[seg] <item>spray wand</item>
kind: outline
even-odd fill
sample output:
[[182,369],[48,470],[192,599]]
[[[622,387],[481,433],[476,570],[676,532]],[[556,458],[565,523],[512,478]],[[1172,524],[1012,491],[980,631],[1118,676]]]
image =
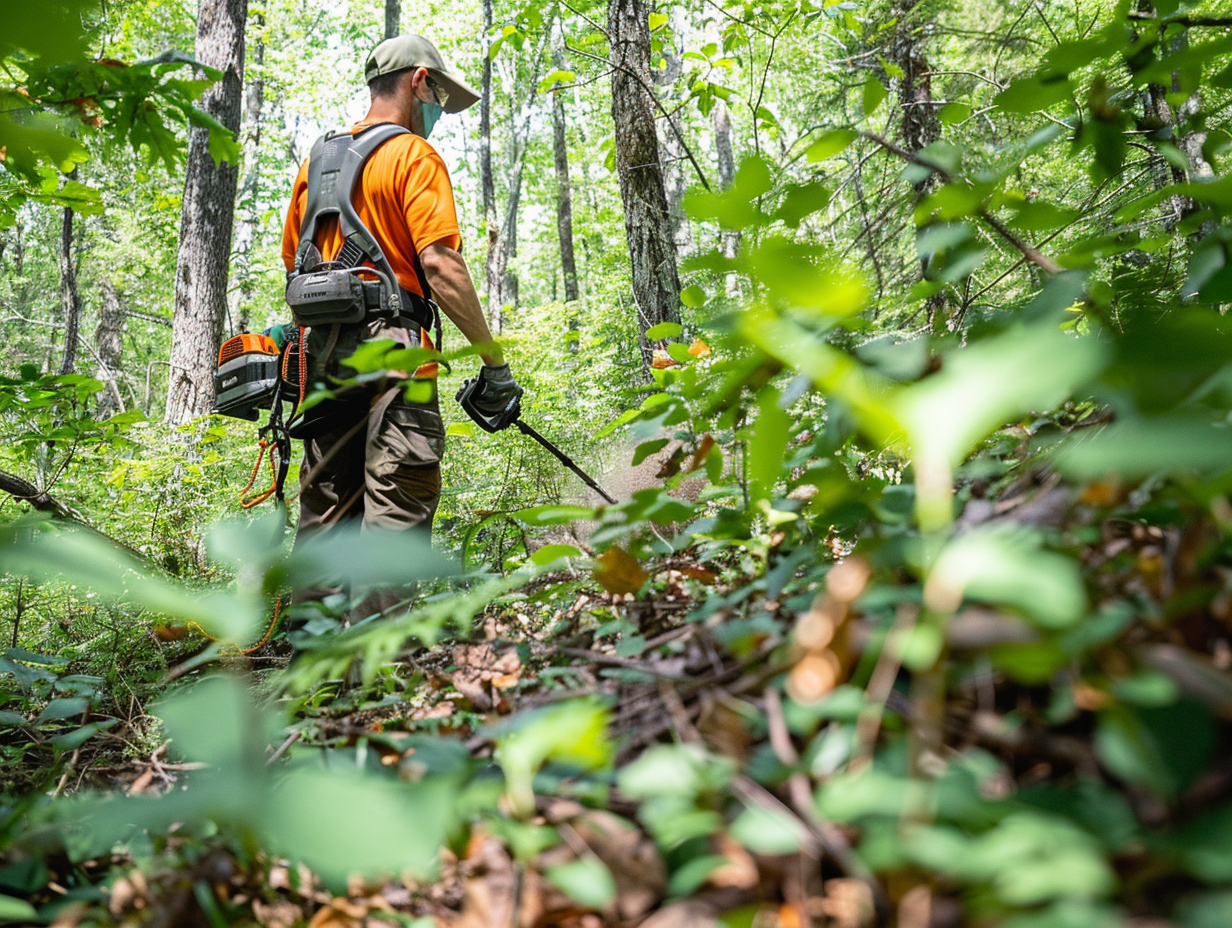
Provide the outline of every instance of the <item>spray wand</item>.
[[476,424],[489,433],[496,432],[514,424],[523,434],[529,436],[550,452],[567,468],[577,475],[583,482],[611,504],[615,504],[617,500],[606,492],[568,456],[558,447],[521,419],[521,390],[519,389],[502,410],[491,416],[486,415],[474,406],[474,395],[479,385],[478,377],[467,380],[459,389],[455,397],[464,410]]

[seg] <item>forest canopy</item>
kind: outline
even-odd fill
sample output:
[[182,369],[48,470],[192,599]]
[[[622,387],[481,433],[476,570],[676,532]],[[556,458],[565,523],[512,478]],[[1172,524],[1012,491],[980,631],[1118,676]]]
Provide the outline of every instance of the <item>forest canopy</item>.
[[[0,435],[0,757],[0,922],[60,925],[819,927],[1224,928],[1232,916],[1232,219],[1232,7],[1227,2],[723,0],[437,4],[431,0],[0,0]],[[349,354],[343,372],[304,387],[306,408],[437,361],[445,426],[442,488],[433,533],[334,530],[293,545],[298,451],[282,499],[248,507],[279,467],[265,425],[214,414],[213,371],[224,339],[289,323],[281,240],[296,173],[320,133],[355,125],[369,106],[363,63],[379,41],[423,32],[481,96],[475,109],[443,116],[430,138],[451,176],[466,256],[490,327],[522,388],[523,417],[615,498],[607,503],[528,434],[484,431],[451,397],[480,361],[455,329],[431,349],[369,339]],[[372,589],[397,584],[417,593],[375,621],[348,619]],[[289,594],[316,585],[336,590],[307,605]]]

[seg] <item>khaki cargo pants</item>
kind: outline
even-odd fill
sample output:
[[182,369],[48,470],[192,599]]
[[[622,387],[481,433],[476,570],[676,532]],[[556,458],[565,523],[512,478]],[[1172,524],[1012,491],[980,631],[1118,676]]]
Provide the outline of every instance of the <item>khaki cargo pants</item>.
[[[431,400],[419,404],[405,400],[401,384],[372,395],[365,414],[363,403],[358,405],[355,415],[330,426],[328,431],[303,440],[304,456],[301,466],[300,508],[297,541],[337,524],[360,525],[365,529],[416,530],[429,534],[440,496],[444,429],[434,382]],[[371,592],[351,614],[354,620],[394,609],[414,597],[414,588],[392,588]],[[294,602],[318,599],[335,590],[297,591]]]

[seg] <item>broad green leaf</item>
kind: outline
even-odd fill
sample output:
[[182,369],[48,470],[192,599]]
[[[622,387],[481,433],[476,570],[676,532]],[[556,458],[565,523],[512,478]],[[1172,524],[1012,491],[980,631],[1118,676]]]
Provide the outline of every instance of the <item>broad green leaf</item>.
[[759,412],[748,447],[749,461],[749,477],[758,498],[765,498],[771,494],[783,468],[786,448],[790,432],[790,416],[779,404],[780,395],[777,389],[769,387],[763,391],[759,400]]
[[1051,323],[1015,328],[1002,335],[954,351],[946,356],[941,372],[900,391],[894,404],[898,417],[906,425],[916,459],[956,466],[984,437],[1014,416],[1034,410],[1048,410],[1068,398],[1076,387],[1096,375],[1103,364],[1104,348],[1093,339],[1067,336]]
[[4,895],[0,895],[0,921],[7,922],[18,922],[31,924],[40,922],[37,911],[28,902]]
[[534,810],[533,777],[546,762],[553,761],[584,770],[598,769],[608,764],[612,755],[612,746],[607,734],[609,711],[597,701],[581,699],[567,702],[521,714],[500,727],[495,734],[497,748],[494,756],[505,772],[509,797],[519,815],[525,816]]
[[[695,285],[685,288],[681,293],[681,301],[683,305],[693,308],[698,308],[704,305],[706,301],[706,292],[700,287]],[[671,323],[666,323],[666,325],[671,325]],[[680,331],[675,334],[679,335]]]
[[814,142],[807,151],[807,159],[809,163],[816,163],[830,159],[846,150],[854,140],[858,138],[859,134],[856,130],[848,129],[835,129],[825,133]]
[[680,336],[683,331],[683,327],[679,323],[671,322],[663,322],[649,328],[644,335],[649,340],[655,340],[675,338]]
[[576,902],[588,908],[603,910],[616,897],[617,887],[609,868],[591,853],[572,861],[548,868],[544,873],[546,879]]
[[888,95],[888,91],[879,79],[873,76],[864,83],[862,94],[862,106],[865,117],[870,116],[880,107]]
[[1128,416],[1101,429],[1077,435],[1055,453],[1056,466],[1070,477],[1089,480],[1104,479],[1113,474],[1128,478],[1142,477],[1157,473],[1185,474],[1192,473],[1212,475],[1232,470],[1232,431],[1224,422],[1214,421],[1202,415],[1187,412],[1147,419]]
[[537,566],[547,566],[564,558],[579,557],[583,556],[583,552],[575,546],[566,544],[548,544],[537,550],[531,557],[531,562]]
[[36,723],[65,720],[80,717],[89,709],[90,699],[79,697],[69,697],[52,699],[36,719]]
[[951,612],[957,609],[965,598],[1014,608],[1044,627],[1065,627],[1076,623],[1086,611],[1086,597],[1078,564],[1065,556],[1042,549],[1040,536],[1025,528],[1014,525],[972,530],[957,536],[941,552],[928,577],[924,592],[925,603],[938,611]]
[[775,855],[791,854],[799,851],[803,828],[799,820],[785,813],[758,805],[750,805],[738,816],[731,826],[731,834],[741,845],[758,854]]
[[1027,114],[1048,109],[1057,104],[1072,99],[1073,87],[1068,78],[1063,76],[1046,78],[1032,77],[1013,80],[1007,88],[994,97],[995,104],[1007,112],[1017,114]]

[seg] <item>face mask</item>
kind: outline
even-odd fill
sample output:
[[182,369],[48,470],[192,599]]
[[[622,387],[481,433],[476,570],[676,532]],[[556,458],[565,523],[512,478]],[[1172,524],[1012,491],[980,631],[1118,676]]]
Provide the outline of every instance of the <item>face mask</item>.
[[421,102],[421,111],[423,123],[423,138],[427,139],[431,134],[433,128],[442,114],[443,110],[442,106],[438,103],[434,102]]

